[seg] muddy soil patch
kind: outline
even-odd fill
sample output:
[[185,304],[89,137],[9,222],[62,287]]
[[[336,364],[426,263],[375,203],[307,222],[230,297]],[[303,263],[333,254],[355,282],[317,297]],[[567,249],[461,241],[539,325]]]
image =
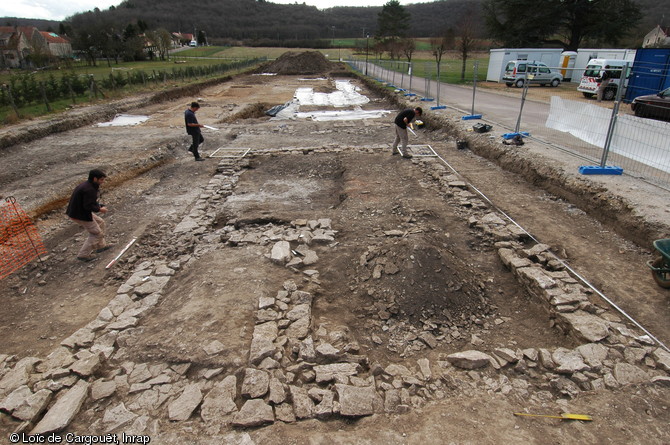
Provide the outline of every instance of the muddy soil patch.
[[241,110],[235,113],[230,116],[220,120],[218,123],[229,123],[244,119],[252,119],[263,118],[267,117],[265,112],[275,105],[266,103],[254,103],[256,104],[247,105]]
[[250,164],[251,170],[240,178],[234,195],[229,197],[217,219],[238,225],[271,219],[289,221],[299,218],[312,219],[321,212],[325,213],[339,202],[339,192],[343,166],[337,156],[331,155],[320,156],[316,163],[314,157],[297,153],[283,156],[258,157]]
[[[190,362],[197,366],[222,367],[229,371],[244,365],[248,359],[244,351],[248,350],[250,337],[253,330],[253,321],[259,296],[274,295],[284,281],[294,276],[291,271],[278,269],[264,259],[267,249],[252,245],[224,248],[207,254],[183,267],[172,280],[174,284],[165,291],[165,297],[160,304],[148,317],[129,345],[133,356],[125,358],[135,361],[146,362],[156,361],[174,363]],[[212,356],[207,353],[207,346],[216,341],[223,343],[223,351]]]

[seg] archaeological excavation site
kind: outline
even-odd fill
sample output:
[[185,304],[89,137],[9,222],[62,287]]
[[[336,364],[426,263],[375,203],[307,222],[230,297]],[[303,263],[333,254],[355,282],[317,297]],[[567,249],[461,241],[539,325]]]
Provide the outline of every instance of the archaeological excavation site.
[[[23,209],[38,232],[45,251],[0,279],[0,442],[30,444],[51,436],[61,443],[246,444],[457,444],[670,443],[670,294],[653,280],[646,263],[654,258],[651,240],[670,237],[667,192],[649,193],[631,177],[587,179],[576,174],[577,161],[564,153],[553,154],[531,139],[521,148],[500,144],[501,127],[480,135],[452,109],[437,110],[314,52],[290,53],[244,74],[76,108],[59,115],[0,127],[0,197],[4,206]],[[75,258],[87,234],[64,215],[71,192],[96,167],[109,176],[100,189],[110,248],[88,263]],[[400,110],[424,106],[423,124],[409,137],[411,159],[392,155],[393,119]],[[194,162],[184,124],[184,112],[193,100],[201,104],[196,116],[203,127],[202,162]],[[11,257],[12,231],[0,231],[5,258]],[[130,125],[109,124],[120,114],[144,117]]]

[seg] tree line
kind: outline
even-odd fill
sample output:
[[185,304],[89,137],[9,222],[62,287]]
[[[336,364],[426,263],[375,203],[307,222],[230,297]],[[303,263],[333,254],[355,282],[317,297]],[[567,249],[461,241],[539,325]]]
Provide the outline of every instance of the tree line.
[[[198,42],[223,45],[328,47],[336,38],[372,38],[377,51],[384,50],[393,58],[412,50],[400,38],[425,37],[433,39],[447,39],[452,47],[465,41],[480,41],[487,38],[487,46],[520,47],[551,46],[574,50],[580,46],[601,47],[623,45],[631,46],[655,25],[647,25],[658,18],[645,16],[642,11],[670,10],[670,0],[545,0],[540,4],[535,0],[442,0],[403,7],[393,0],[380,7],[336,7],[323,10],[304,4],[281,5],[264,0],[199,0],[188,5],[176,0],[125,0],[120,5],[76,14],[60,23],[55,22],[52,30],[68,36],[77,50],[93,63],[102,56],[110,60],[135,60],[151,57],[165,58],[171,43],[171,32],[194,33],[198,38]],[[402,29],[394,31],[397,38],[389,40],[385,14],[398,8],[402,11]],[[147,37],[153,44],[151,51],[146,50]],[[649,26],[643,33],[638,26]]]

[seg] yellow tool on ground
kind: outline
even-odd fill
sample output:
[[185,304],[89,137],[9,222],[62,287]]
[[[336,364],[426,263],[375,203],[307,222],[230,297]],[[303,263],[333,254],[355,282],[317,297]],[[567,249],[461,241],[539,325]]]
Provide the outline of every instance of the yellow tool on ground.
[[536,414],[520,413],[514,413],[514,415],[518,416],[539,417],[552,418],[564,420],[572,420],[593,421],[592,417],[589,415],[563,413],[559,416],[549,415]]

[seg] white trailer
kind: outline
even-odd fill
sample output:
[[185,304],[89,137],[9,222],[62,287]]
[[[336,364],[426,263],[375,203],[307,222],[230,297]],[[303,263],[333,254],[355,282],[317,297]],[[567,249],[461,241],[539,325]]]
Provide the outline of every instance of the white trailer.
[[552,69],[557,70],[560,65],[560,58],[563,50],[559,48],[503,48],[499,49],[491,49],[486,81],[501,82],[507,63],[512,60],[533,60],[542,62]]

